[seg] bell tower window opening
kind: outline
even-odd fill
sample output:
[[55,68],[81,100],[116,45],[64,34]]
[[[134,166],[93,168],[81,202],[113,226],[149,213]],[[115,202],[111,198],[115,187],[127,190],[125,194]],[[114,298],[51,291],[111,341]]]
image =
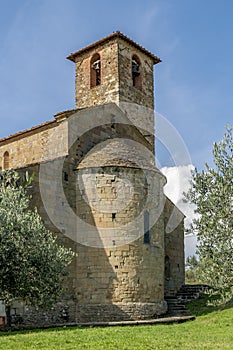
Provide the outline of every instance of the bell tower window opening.
[[101,62],[100,55],[97,53],[93,55],[90,64],[90,87],[93,88],[101,84]]
[[141,64],[139,58],[135,55],[133,55],[132,60],[132,82],[134,87],[140,90],[142,89],[142,79]]
[[9,164],[10,166],[9,161],[9,153],[10,152],[6,151],[3,156],[3,166],[4,170],[10,169],[9,168]]

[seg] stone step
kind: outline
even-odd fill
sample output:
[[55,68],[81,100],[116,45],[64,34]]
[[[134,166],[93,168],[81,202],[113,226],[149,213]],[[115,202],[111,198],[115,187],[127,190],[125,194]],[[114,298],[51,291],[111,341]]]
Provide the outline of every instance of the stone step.
[[169,307],[172,308],[179,308],[182,309],[180,308],[186,309],[186,306],[182,304],[168,304],[168,309]]
[[171,301],[167,300],[166,300],[168,305],[184,305],[184,307],[186,303],[182,302],[178,300]]
[[173,308],[169,309],[168,307],[168,312],[171,312],[169,313],[174,312],[172,313],[177,312],[182,312],[187,313],[190,311],[188,309],[184,308]]
[[186,308],[186,304],[195,299],[199,298],[201,294],[202,293],[209,288],[207,287],[209,286],[201,285],[184,285],[175,296],[166,297],[165,299],[167,303],[168,308],[167,315],[186,315],[190,314],[188,309]]

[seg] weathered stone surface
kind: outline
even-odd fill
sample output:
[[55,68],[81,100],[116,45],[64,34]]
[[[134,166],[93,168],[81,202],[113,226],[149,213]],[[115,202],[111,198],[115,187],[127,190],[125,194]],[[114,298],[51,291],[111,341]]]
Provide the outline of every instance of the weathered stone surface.
[[[168,296],[175,295],[184,283],[184,275],[185,271],[184,260],[184,237],[183,214],[175,207],[171,201],[167,199],[164,212],[165,234],[165,295]],[[171,220],[171,216],[173,219],[173,224],[176,223],[175,229],[171,230],[169,226],[169,220]]]

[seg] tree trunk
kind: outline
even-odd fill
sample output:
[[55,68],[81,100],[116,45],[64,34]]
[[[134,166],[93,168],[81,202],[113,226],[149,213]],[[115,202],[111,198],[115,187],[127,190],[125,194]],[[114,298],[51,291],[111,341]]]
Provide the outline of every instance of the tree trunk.
[[5,306],[6,318],[6,324],[8,328],[11,328],[11,306],[7,305],[9,306]]

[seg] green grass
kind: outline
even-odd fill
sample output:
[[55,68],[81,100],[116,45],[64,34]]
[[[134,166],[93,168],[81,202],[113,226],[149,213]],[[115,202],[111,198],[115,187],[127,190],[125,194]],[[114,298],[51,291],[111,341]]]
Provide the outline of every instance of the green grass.
[[0,333],[0,349],[9,350],[9,349],[30,350],[38,349],[45,350],[73,350],[77,349],[100,350],[109,350],[113,349],[126,350],[177,350],[191,350],[196,349],[205,350],[214,349],[218,350],[233,349],[233,304],[229,304],[224,308],[215,309],[204,306],[204,299],[194,303],[191,307],[198,315],[195,321],[191,321],[181,324],[164,325],[142,326],[136,326],[89,328],[82,327],[42,330]]

